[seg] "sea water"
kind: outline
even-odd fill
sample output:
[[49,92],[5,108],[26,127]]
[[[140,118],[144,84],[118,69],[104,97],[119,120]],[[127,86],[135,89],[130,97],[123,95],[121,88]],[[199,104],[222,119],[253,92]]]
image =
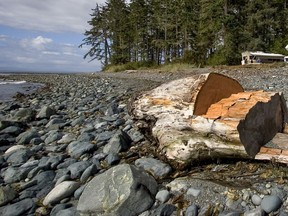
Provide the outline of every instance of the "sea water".
[[13,100],[13,96],[16,95],[17,92],[24,94],[29,94],[33,92],[39,88],[44,86],[41,84],[33,83],[29,83],[23,80],[23,81],[4,80],[1,80],[0,78],[0,102]]

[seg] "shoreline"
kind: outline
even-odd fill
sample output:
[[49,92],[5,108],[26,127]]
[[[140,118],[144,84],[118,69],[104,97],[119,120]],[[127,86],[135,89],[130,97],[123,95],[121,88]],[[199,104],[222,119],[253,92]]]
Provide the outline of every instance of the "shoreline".
[[31,94],[41,88],[44,88],[45,86],[44,84],[38,83],[31,83],[24,80],[19,81],[7,79],[0,79],[0,93],[1,91],[0,99],[0,103],[1,103],[14,100],[17,95],[19,96],[23,94],[23,95],[27,95]]
[[[101,200],[100,196],[90,195],[83,192],[87,184],[92,183],[94,178],[102,178],[93,186],[101,185],[103,189],[106,182],[110,182],[110,176],[105,176],[108,170],[126,167],[139,167],[137,173],[141,175],[145,173],[141,167],[159,167],[155,170],[147,168],[152,175],[155,188],[154,192],[144,193],[143,203],[149,207],[143,214],[147,215],[163,211],[167,208],[173,209],[184,216],[193,206],[205,215],[210,212],[247,213],[255,211],[260,214],[264,210],[259,207],[264,197],[281,197],[281,206],[278,211],[284,214],[288,209],[287,195],[288,171],[287,165],[275,164],[263,161],[243,160],[213,160],[203,163],[195,164],[185,171],[173,170],[167,162],[159,160],[156,153],[157,143],[143,131],[139,129],[138,124],[128,113],[128,103],[132,98],[165,82],[199,73],[206,72],[208,69],[196,69],[190,72],[168,73],[159,71],[150,73],[141,71],[128,71],[120,73],[107,73],[83,75],[40,74],[24,75],[13,75],[9,77],[30,82],[45,83],[46,87],[40,89],[33,93],[9,102],[0,104],[0,162],[0,186],[9,199],[5,200],[0,209],[0,215],[13,215],[16,210],[18,215],[54,215],[64,213],[68,215],[79,215],[77,208],[82,196],[89,200],[94,199]],[[208,72],[218,72],[235,78],[248,89],[280,90],[288,91],[288,72],[287,68],[263,70],[243,70],[209,69]],[[133,195],[141,192],[142,187],[128,187],[133,200]],[[115,178],[115,185],[112,190],[124,187],[119,178]],[[115,192],[112,198],[116,200],[122,200]],[[133,181],[139,183],[136,176],[132,177]],[[58,191],[65,191],[60,197]],[[71,186],[68,192],[66,185]]]

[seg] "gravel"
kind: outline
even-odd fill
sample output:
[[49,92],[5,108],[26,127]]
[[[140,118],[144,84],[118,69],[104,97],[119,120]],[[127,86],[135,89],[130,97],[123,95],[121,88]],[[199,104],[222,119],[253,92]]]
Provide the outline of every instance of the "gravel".
[[[45,83],[47,86],[27,96],[20,95],[13,101],[0,103],[0,186],[4,192],[0,193],[0,200],[3,205],[0,209],[0,215],[42,215],[77,214],[77,204],[86,185],[95,177],[120,164],[135,164],[136,159],[149,161],[149,168],[140,166],[143,172],[147,172],[157,180],[158,188],[157,195],[155,194],[153,206],[145,211],[140,215],[261,215],[265,213],[273,215],[287,215],[288,209],[287,187],[288,169],[285,165],[263,162],[231,160],[223,161],[217,160],[197,165],[186,170],[169,170],[163,174],[155,173],[155,167],[170,167],[165,162],[156,160],[155,153],[155,144],[152,139],[137,128],[136,124],[128,113],[129,102],[132,98],[165,82],[201,73],[214,72],[223,74],[238,80],[245,90],[258,90],[283,92],[286,99],[288,95],[288,67],[256,66],[239,66],[238,67],[192,68],[188,71],[171,72],[159,71],[128,71],[116,73],[73,74],[14,74],[2,78],[16,80],[23,80],[34,83]],[[5,153],[6,150],[19,145],[23,146],[12,154]],[[59,185],[64,193],[52,195]],[[68,193],[65,187],[69,188]]]

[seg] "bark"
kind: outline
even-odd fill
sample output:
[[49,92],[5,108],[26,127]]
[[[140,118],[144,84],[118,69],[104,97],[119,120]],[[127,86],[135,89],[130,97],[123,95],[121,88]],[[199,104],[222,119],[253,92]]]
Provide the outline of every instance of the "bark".
[[152,134],[158,142],[160,154],[165,156],[171,164],[179,167],[183,167],[196,161],[214,158],[254,158],[263,146],[279,132],[283,131],[284,124],[287,119],[287,110],[285,101],[281,93],[257,91],[258,92],[243,92],[243,89],[237,81],[219,74],[212,73],[210,74],[203,74],[183,79],[176,80],[162,85],[149,92],[146,93],[133,102],[130,112],[136,119],[148,121],[154,120],[154,124],[145,124],[151,126]]

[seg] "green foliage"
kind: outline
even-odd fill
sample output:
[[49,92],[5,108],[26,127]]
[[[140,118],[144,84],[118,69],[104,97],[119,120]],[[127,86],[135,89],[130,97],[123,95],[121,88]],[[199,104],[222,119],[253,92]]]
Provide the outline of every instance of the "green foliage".
[[111,65],[107,65],[101,69],[104,71],[109,72],[119,72],[129,70],[137,70],[150,68],[155,67],[157,66],[151,62],[128,62],[130,63],[114,65],[110,64]]
[[287,1],[277,0],[264,1],[260,0],[241,0],[237,1],[219,0],[212,1],[208,0],[132,0],[128,2],[124,0],[109,0],[102,6],[97,5],[92,11],[90,23],[91,29],[85,32],[83,42],[80,46],[90,46],[90,49],[84,57],[93,60],[99,60],[103,63],[104,69],[110,69],[111,65],[116,66],[113,70],[131,70],[143,67],[159,65],[167,65],[171,63],[197,65],[233,65],[240,64],[242,52],[248,50],[280,53],[288,55],[284,48],[288,43],[288,16]]
[[195,68],[195,65],[194,64],[182,63],[168,63],[170,64],[165,64],[157,67],[158,70],[166,72],[170,72],[174,73],[172,72],[184,71],[188,71],[192,68]]

